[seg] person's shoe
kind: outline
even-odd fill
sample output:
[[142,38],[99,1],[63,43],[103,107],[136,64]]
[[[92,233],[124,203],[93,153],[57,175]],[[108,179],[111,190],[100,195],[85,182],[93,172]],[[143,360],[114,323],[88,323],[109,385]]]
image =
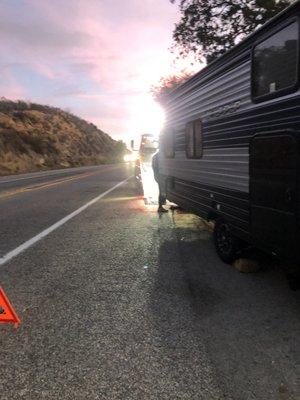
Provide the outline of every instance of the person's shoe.
[[162,207],[159,207],[157,211],[159,213],[165,213],[169,211]]
[[182,208],[180,206],[173,204],[171,206],[170,204],[170,209],[171,211],[176,210],[182,210]]

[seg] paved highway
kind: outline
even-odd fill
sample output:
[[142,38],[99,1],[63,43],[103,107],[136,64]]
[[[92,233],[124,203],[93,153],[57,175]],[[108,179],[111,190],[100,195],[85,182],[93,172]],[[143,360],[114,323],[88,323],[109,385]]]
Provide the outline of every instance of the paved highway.
[[1,344],[0,357],[0,399],[57,400],[131,399],[260,400],[275,400],[300,399],[300,292],[291,292],[281,271],[272,265],[266,264],[260,273],[242,274],[221,262],[215,254],[209,225],[192,215],[175,211],[159,217],[152,206],[145,206],[135,190],[130,166],[124,164],[74,169],[0,178],[0,282],[20,316],[22,324],[18,330],[2,325],[0,329]]

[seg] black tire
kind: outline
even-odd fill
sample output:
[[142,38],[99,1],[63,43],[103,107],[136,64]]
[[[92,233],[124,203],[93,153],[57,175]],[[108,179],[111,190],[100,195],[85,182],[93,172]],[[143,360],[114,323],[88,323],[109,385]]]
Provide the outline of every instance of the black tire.
[[240,240],[232,234],[230,227],[227,222],[222,219],[218,219],[215,224],[214,233],[214,241],[217,253],[223,262],[228,263],[232,263],[238,258],[238,254],[241,248]]

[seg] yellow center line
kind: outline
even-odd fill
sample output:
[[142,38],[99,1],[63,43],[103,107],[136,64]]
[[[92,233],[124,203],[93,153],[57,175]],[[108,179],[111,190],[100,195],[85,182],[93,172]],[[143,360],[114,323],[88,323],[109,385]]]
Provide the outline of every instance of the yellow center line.
[[116,168],[116,166],[113,166],[101,171],[98,170],[91,173],[82,174],[76,175],[74,175],[70,177],[58,179],[49,183],[42,183],[29,186],[22,187],[11,191],[7,191],[0,195],[0,199],[2,199],[13,196],[19,194],[31,191],[47,188],[67,182],[74,180],[76,180],[90,176],[100,172],[102,173]]

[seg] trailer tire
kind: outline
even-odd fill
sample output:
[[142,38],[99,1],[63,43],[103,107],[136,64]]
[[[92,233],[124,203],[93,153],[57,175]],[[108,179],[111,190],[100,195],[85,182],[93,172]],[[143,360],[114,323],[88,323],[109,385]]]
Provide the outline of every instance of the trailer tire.
[[221,219],[217,219],[214,229],[214,241],[217,253],[223,262],[228,263],[232,263],[238,258],[238,254],[241,247],[240,244],[240,240],[232,234],[229,224],[225,220]]

